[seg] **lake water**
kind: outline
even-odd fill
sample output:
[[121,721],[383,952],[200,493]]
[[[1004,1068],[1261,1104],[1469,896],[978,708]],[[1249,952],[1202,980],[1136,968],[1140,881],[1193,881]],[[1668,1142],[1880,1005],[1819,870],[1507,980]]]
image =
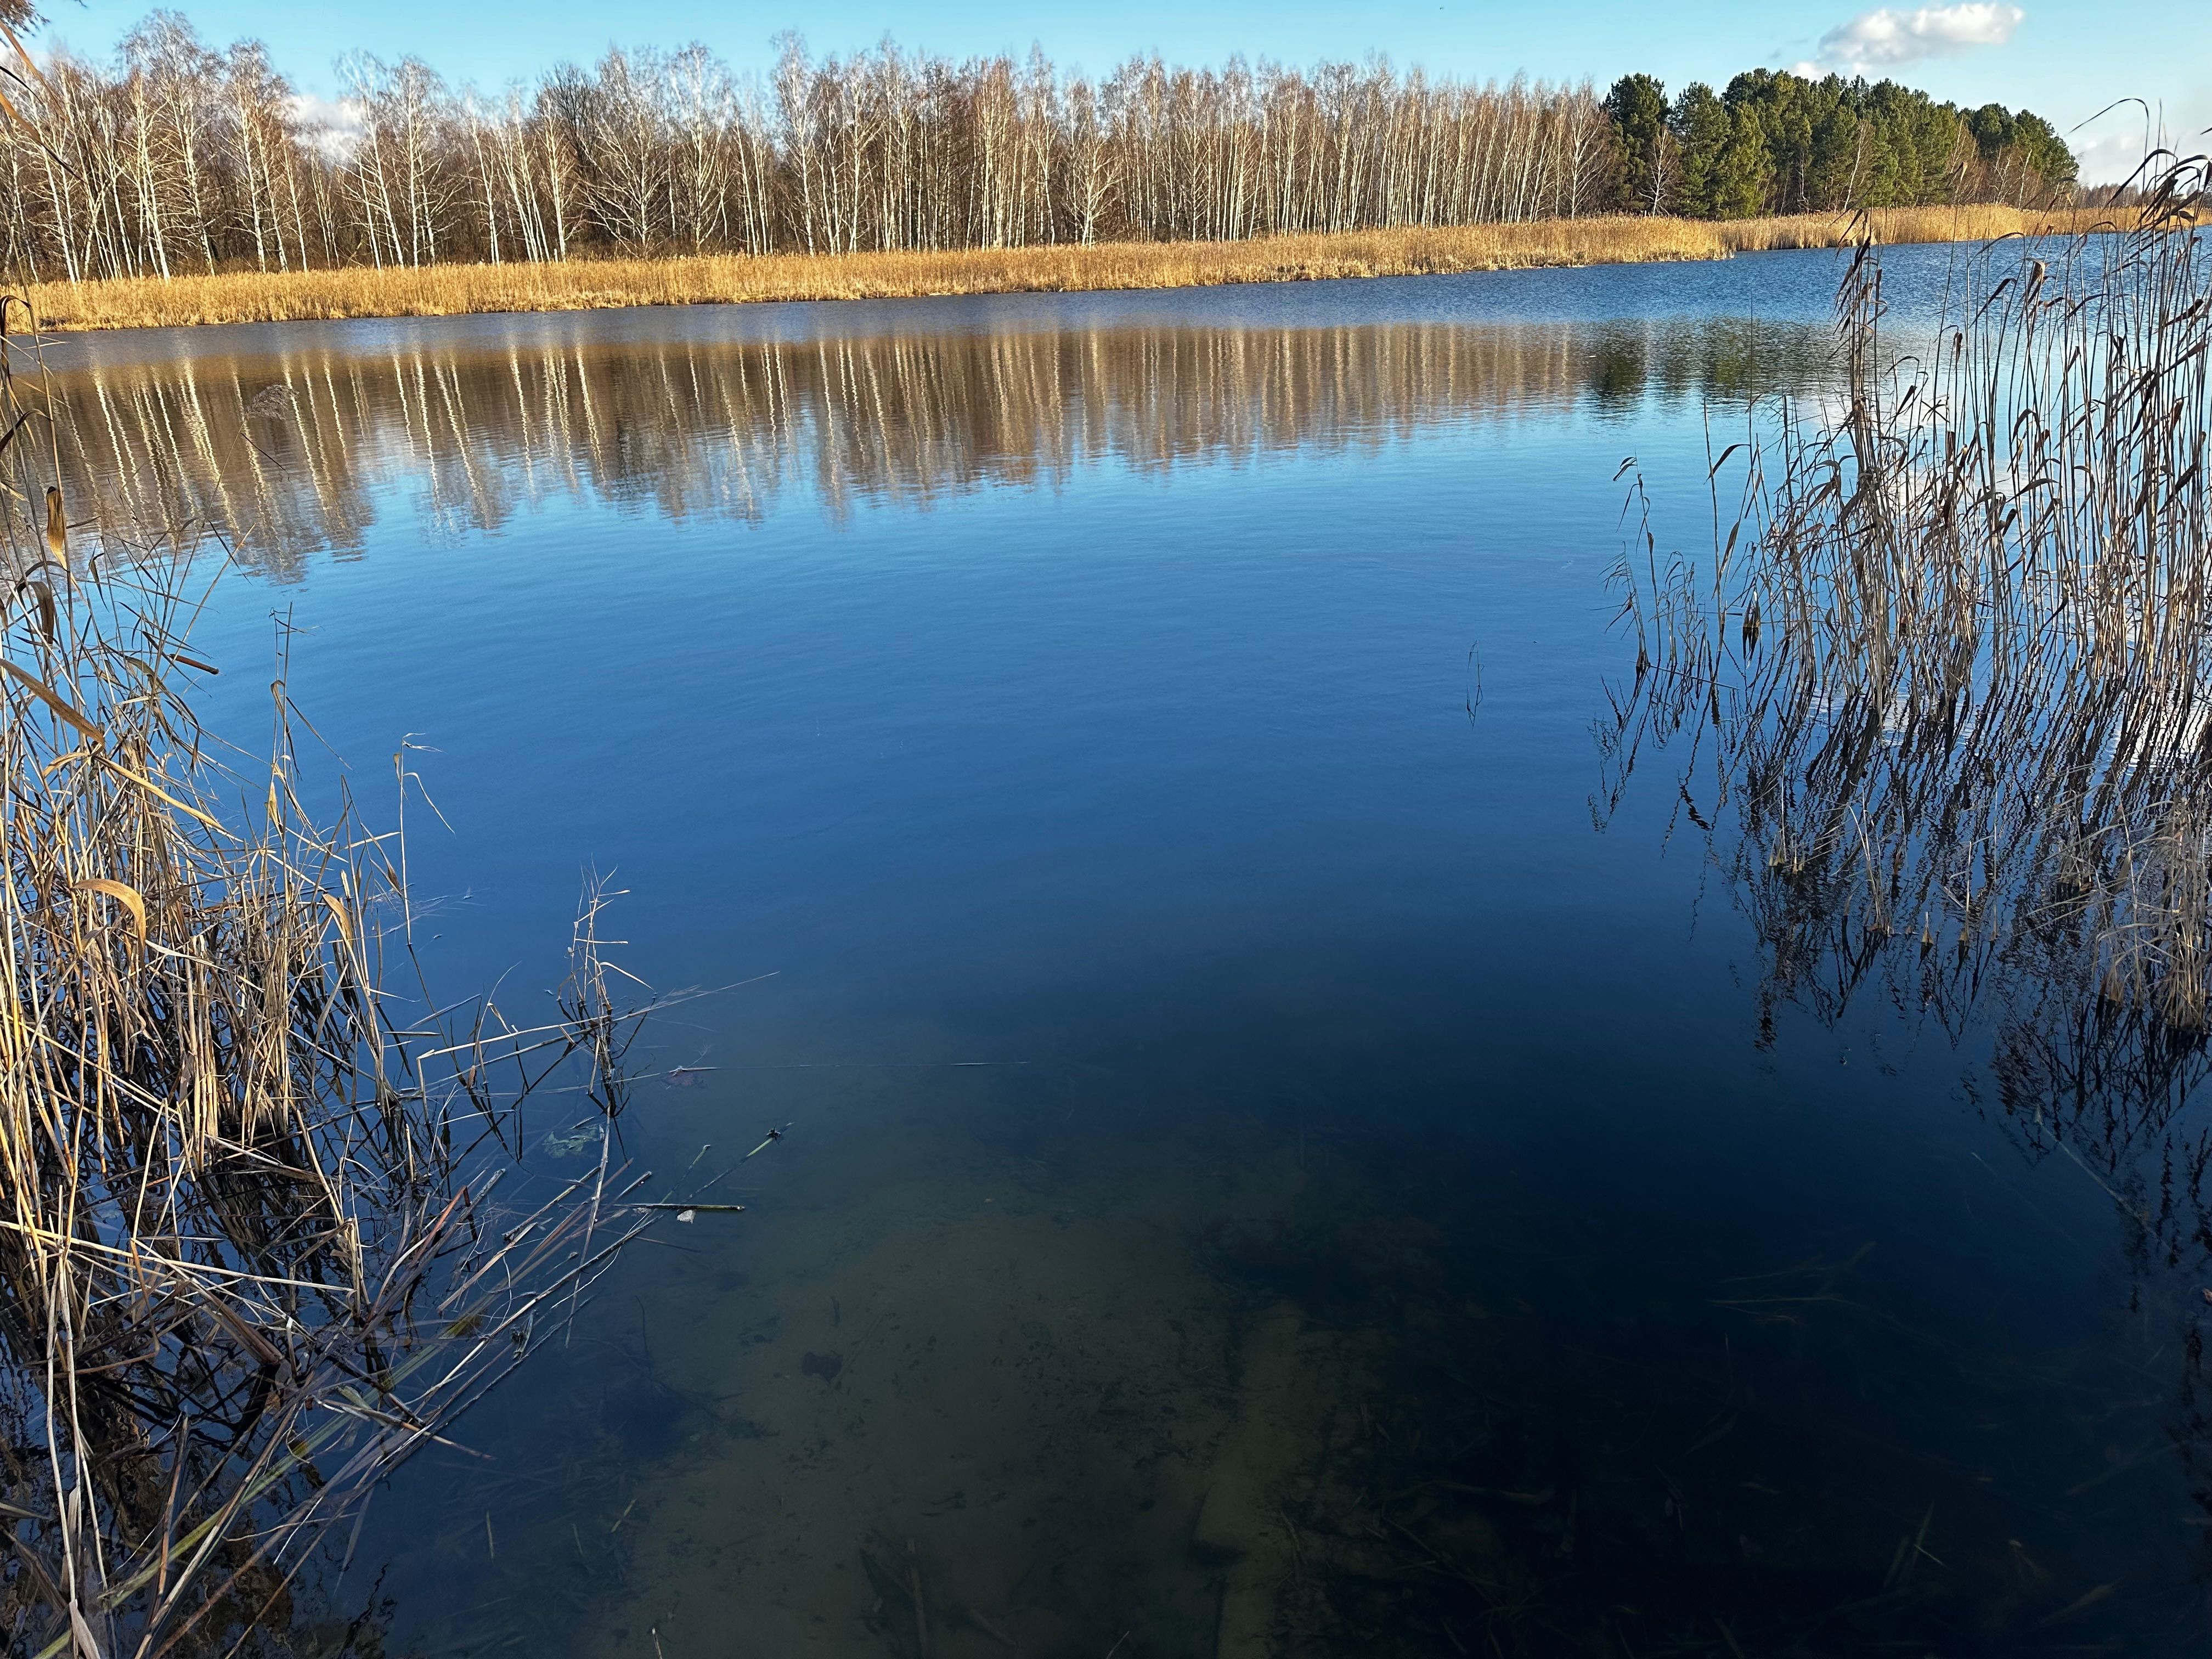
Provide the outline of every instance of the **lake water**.
[[[653,1023],[624,1148],[667,1189],[750,1206],[655,1224],[575,1325],[380,1498],[337,1600],[395,1652],[567,1655],[1960,1654],[2201,1652],[2208,1638],[2200,1228],[2185,1194],[2190,1100],[2146,1136],[2116,1096],[2094,1145],[2012,1109],[1998,1015],[1778,981],[1753,906],[1670,754],[1644,754],[1623,789],[1604,738],[1635,647],[1613,624],[1626,459],[1648,479],[1663,545],[1710,537],[1707,458],[1743,433],[1749,397],[1826,386],[1832,255],[1651,267],[1209,290],[225,329],[68,340],[51,357],[70,435],[73,509],[120,544],[194,520],[222,526],[239,556],[195,637],[224,672],[202,713],[248,743],[264,728],[276,615],[292,626],[290,687],[374,811],[402,740],[446,824],[410,821],[439,987],[529,1007],[556,979],[582,871],[614,872],[623,963],[657,987],[734,986]],[[1925,316],[1951,256],[1889,254],[1899,313]]]

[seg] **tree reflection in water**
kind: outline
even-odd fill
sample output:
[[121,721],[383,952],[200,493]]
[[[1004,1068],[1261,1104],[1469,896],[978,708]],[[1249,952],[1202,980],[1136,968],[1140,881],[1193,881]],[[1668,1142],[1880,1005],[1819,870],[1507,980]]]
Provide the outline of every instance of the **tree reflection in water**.
[[868,503],[918,507],[995,484],[1063,483],[1080,468],[1109,459],[1147,471],[1307,451],[1372,448],[1455,422],[1528,418],[1584,399],[1616,408],[1802,384],[1825,355],[1817,333],[1797,326],[1667,322],[1510,326],[1394,323],[1296,328],[1120,325],[1009,332],[857,331],[814,338],[720,338],[678,318],[640,333],[600,316],[520,320],[497,339],[428,325],[409,336],[319,326],[256,332],[276,349],[109,363],[94,342],[88,363],[53,376],[67,470],[87,483],[71,498],[98,501],[101,533],[124,544],[144,540],[148,526],[219,528],[248,563],[278,579],[295,577],[317,551],[359,552],[386,492],[407,490],[428,521],[452,537],[491,529],[563,498],[646,505],[672,520],[762,520],[781,502],[817,499],[834,523]]

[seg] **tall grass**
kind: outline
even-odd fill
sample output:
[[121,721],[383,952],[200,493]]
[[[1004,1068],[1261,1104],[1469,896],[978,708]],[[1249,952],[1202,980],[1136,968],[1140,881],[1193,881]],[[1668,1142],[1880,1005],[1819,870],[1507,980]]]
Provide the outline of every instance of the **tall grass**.
[[[592,896],[574,939],[570,979],[548,1022],[519,1028],[487,1004],[433,1018],[412,966],[403,842],[365,829],[349,800],[315,815],[281,657],[259,750],[229,749],[195,721],[187,694],[213,672],[190,643],[198,568],[159,546],[131,561],[74,548],[38,386],[16,373],[21,342],[0,336],[5,617],[0,617],[0,903],[8,927],[0,988],[0,1479],[10,1534],[0,1616],[16,1653],[152,1656],[277,1641],[293,1581],[330,1525],[356,1512],[373,1485],[505,1374],[641,1224],[611,1156],[623,1047],[635,1025],[611,994]],[[568,1112],[597,1131],[600,1157],[587,1175],[507,1208],[489,1195],[520,1148],[520,1101],[561,1066],[578,1073]]]
[[[1861,248],[1838,301],[1838,382],[1825,404],[1780,403],[1714,459],[1713,547],[1703,559],[1662,559],[1647,515],[1620,573],[1638,667],[1601,729],[1610,774],[1599,812],[1616,807],[1638,764],[1668,749],[1681,811],[1704,830],[1760,941],[1763,1025],[1792,1001],[1832,1023],[1869,990],[1961,1034],[1984,1018],[1996,1024],[1996,1078],[2031,1142],[2074,1138],[2102,1152],[2108,1172],[2164,1133],[2205,1070],[2209,961],[2212,963],[2212,240],[2193,220],[2208,179],[2202,158],[2168,167],[2138,229],[2051,246],[2000,243],[1962,258],[1937,328],[1904,333],[1889,320],[1878,252]],[[2169,1138],[2166,1153],[2197,1184],[2212,1141],[2187,1154]]]
[[229,274],[35,285],[27,296],[45,325],[83,329],[778,301],[872,299],[950,295],[1133,289],[1723,258],[1747,251],[1844,246],[1856,234],[1893,242],[1972,240],[2041,230],[2073,233],[2110,222],[2109,216],[2072,209],[2039,213],[1997,206],[1887,210],[1858,219],[1820,215],[1729,222],[1620,216],[1435,229],[1416,228],[1223,242],[1136,243],[830,256],[725,256]]

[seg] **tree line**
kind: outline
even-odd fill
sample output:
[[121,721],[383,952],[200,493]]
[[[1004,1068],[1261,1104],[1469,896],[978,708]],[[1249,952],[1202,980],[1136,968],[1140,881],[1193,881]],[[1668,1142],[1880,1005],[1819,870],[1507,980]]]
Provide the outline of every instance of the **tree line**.
[[1737,75],[1719,94],[1705,83],[1692,83],[1670,101],[1661,82],[1633,74],[1613,83],[1603,103],[1615,137],[1618,199],[1628,210],[1716,218],[1937,204],[1953,199],[2037,206],[2074,187],[2077,162],[2053,126],[2031,112],[1991,104],[1967,111],[1887,81],[1874,83],[1832,75],[1817,82],[1784,71],[1757,70]]
[[349,58],[335,107],[301,98],[258,41],[211,48],[179,14],[161,11],[132,31],[107,64],[55,51],[9,90],[18,119],[0,125],[6,270],[34,280],[668,252],[851,252],[1257,236],[1645,212],[1713,216],[1962,200],[2028,202],[2071,184],[2073,160],[2044,121],[1996,107],[1967,112],[1899,86],[1758,71],[1668,100],[1656,80],[1631,76],[1601,98],[1591,84],[1458,82],[1370,63],[1187,68],[1139,57],[1102,79],[1058,70],[1039,54],[953,61],[884,46],[844,58],[813,56],[788,35],[767,75],[740,76],[705,48],[611,50],[591,69],[567,64],[494,94],[450,84],[420,58]]

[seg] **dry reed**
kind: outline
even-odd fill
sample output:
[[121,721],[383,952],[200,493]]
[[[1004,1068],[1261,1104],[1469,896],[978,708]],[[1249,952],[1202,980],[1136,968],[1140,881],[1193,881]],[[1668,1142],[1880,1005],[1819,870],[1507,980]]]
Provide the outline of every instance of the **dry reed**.
[[[137,564],[73,551],[36,391],[12,372],[15,343],[0,334],[0,460],[7,465],[4,634],[0,634],[0,839],[7,943],[0,1006],[0,1468],[10,1548],[0,1609],[11,1652],[94,1659],[280,1645],[293,1581],[330,1524],[356,1511],[372,1486],[508,1371],[641,1225],[612,1157],[623,1048],[637,1018],[612,996],[597,923],[605,895],[589,894],[554,1018],[537,1027],[512,1026],[489,1005],[433,1019],[402,992],[411,921],[398,841],[365,830],[347,801],[325,822],[304,806],[295,710],[281,672],[270,688],[271,739],[256,761],[227,750],[195,722],[183,690],[211,668],[191,654],[186,563],[149,550]],[[489,1195],[520,1149],[520,1101],[561,1066],[580,1073],[570,1111],[599,1136],[597,1167],[510,1210]]]
[[[2192,216],[2208,179],[2203,158],[2170,168],[2137,230],[2051,246],[1989,248],[1961,262],[1939,327],[1892,338],[1874,250],[1857,253],[1839,301],[1840,382],[1826,408],[1784,404],[1716,459],[1711,557],[1662,560],[1648,514],[1620,572],[1638,648],[1635,680],[1601,730],[1611,776],[1599,813],[1612,811],[1644,750],[1686,747],[1677,799],[1705,833],[1760,941],[1762,1028],[1790,1001],[1833,1024],[1869,985],[1961,1036],[1984,1014],[1996,1018],[1996,1078],[2027,1140],[2096,1148],[2110,1172],[2163,1130],[2206,1070],[2207,974],[2212,939],[2212,244]],[[1741,467],[1741,509],[1723,511],[1717,480]]]
[[229,274],[33,285],[27,295],[46,326],[79,329],[591,309],[623,307],[1153,289],[1727,258],[1738,252],[1843,246],[1870,229],[1876,240],[1895,243],[1975,240],[2037,232],[2074,234],[2110,222],[2109,216],[2077,209],[2033,212],[1997,206],[1887,210],[1860,218],[1819,215],[1723,222],[1626,216],[1295,236],[1236,242],[1139,243],[829,256],[725,256]]

